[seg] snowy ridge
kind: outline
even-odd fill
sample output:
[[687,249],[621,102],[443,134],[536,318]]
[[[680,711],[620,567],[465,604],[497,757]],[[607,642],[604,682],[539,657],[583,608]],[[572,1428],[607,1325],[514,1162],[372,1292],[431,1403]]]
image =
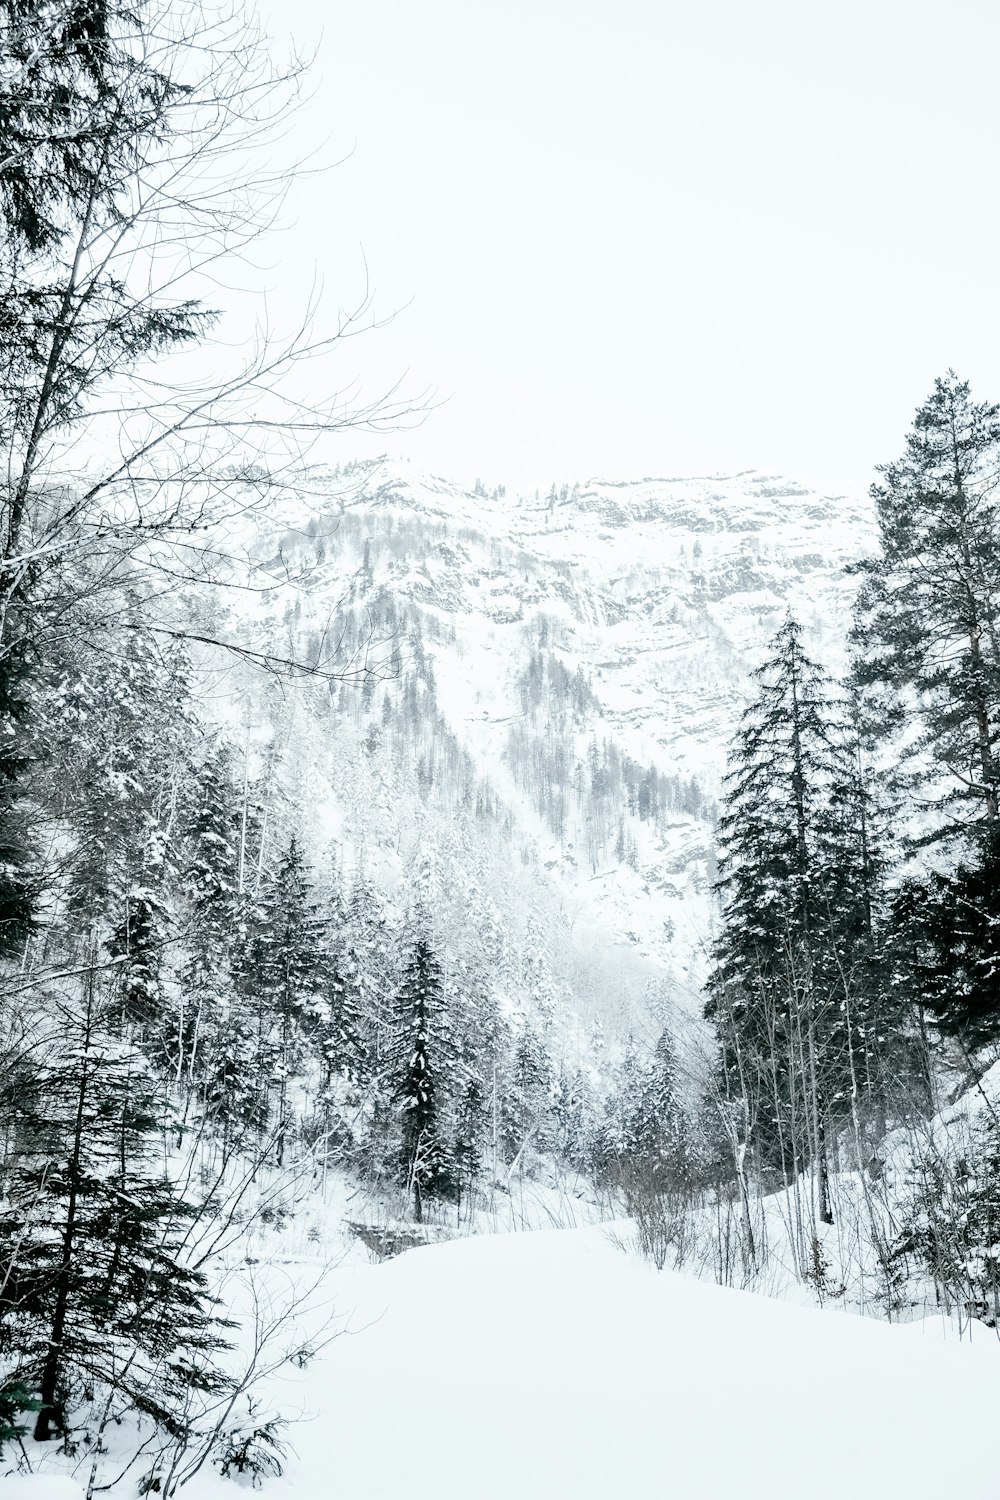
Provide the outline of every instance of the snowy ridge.
[[[529,905],[548,914],[557,976],[576,995],[583,1013],[620,1031],[674,1006],[695,1014],[711,924],[714,845],[712,810],[732,732],[747,693],[749,670],[790,606],[802,617],[814,651],[836,667],[842,659],[842,627],[854,587],[843,568],[870,544],[874,522],[867,502],[817,493],[779,475],[754,471],[691,479],[595,480],[530,498],[474,489],[414,473],[403,463],[377,462],[335,473],[317,469],[297,494],[283,495],[271,529],[255,543],[256,555],[302,569],[258,614],[259,640],[281,638],[296,652],[306,643],[360,637],[367,619],[404,679],[414,666],[413,625],[418,625],[433,687],[433,706],[479,785],[501,800],[510,857],[493,882],[520,886]],[[405,694],[391,679],[339,716],[337,770],[318,774],[330,791],[324,826],[341,841],[348,867],[361,844],[378,865],[377,846],[406,847],[392,821],[414,788],[379,744],[380,711],[396,712]],[[647,819],[624,784],[595,799],[578,787],[608,750],[672,780],[671,805]],[[360,778],[377,781],[393,811],[377,831],[348,812],[331,782],[356,782],[357,745],[367,730],[370,764]],[[550,680],[525,688],[533,656],[589,683],[589,701],[568,721]],[[453,835],[457,792],[425,794],[422,837],[442,846]],[[555,784],[537,762],[554,754],[565,760],[565,811],[551,812]]]

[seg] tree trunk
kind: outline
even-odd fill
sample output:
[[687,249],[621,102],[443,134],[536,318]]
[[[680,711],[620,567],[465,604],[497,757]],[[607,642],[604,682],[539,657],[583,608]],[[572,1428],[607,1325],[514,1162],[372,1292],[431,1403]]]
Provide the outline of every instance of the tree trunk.
[[40,1382],[40,1406],[33,1434],[35,1441],[45,1442],[51,1439],[54,1427],[62,1428],[62,1418],[57,1399],[70,1297],[71,1275],[75,1245],[79,1179],[83,1137],[83,1120],[88,1084],[89,1017],[85,1036],[84,1056],[79,1086],[72,1152],[69,1167],[69,1193],[62,1242],[62,1256],[56,1279],[56,1290],[52,1321]]

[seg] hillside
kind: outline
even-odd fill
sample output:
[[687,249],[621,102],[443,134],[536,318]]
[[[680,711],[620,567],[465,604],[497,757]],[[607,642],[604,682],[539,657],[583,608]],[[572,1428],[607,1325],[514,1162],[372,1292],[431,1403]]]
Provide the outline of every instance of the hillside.
[[[443,884],[461,889],[484,880],[503,922],[519,931],[534,911],[545,930],[556,978],[589,1022],[648,1033],[650,1010],[695,1013],[712,915],[715,804],[726,752],[761,647],[793,606],[818,653],[837,666],[853,583],[842,571],[872,535],[867,504],[811,491],[779,476],[748,471],[732,476],[574,485],[535,499],[461,488],[387,462],[317,473],[296,494],[280,494],[254,557],[276,584],[248,618],[242,598],[230,627],[261,650],[274,642],[349,678],[331,693],[336,712],[327,749],[307,752],[321,809],[308,820],[313,838],[336,837],[349,870],[360,856],[388,891],[419,837],[453,859],[457,825],[471,806],[463,877]],[[394,809],[380,824],[375,805],[380,798]]]

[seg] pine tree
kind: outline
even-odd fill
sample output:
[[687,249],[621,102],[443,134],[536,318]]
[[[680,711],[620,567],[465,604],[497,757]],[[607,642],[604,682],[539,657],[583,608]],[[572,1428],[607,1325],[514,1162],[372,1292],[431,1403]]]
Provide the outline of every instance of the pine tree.
[[1000,1029],[1000,854],[989,847],[975,860],[960,863],[952,872],[935,871],[902,881],[892,903],[889,959],[894,989],[916,1013],[917,1033],[924,1045],[917,1051],[910,1071],[915,1077],[924,1072],[921,1104],[928,1108],[933,1097],[932,1079],[927,1071],[930,1041],[925,1022],[931,1019],[936,1029],[971,1051],[996,1042]]
[[257,928],[253,939],[251,968],[243,977],[256,997],[260,1046],[259,1065],[271,1094],[276,1096],[274,1111],[275,1163],[283,1166],[291,1114],[290,1084],[303,1062],[302,1044],[305,1034],[315,1030],[321,1018],[320,993],[327,960],[322,922],[311,894],[299,842],[293,837],[273,876],[265,882],[257,907]]
[[461,1205],[462,1192],[471,1201],[483,1167],[483,1148],[487,1114],[487,1101],[482,1081],[475,1070],[469,1070],[459,1096],[455,1124],[453,1151],[456,1195]]
[[582,1069],[571,1069],[563,1061],[556,1081],[553,1114],[556,1125],[556,1144],[560,1157],[576,1171],[583,1172],[591,1165],[595,1108],[592,1090]]
[[119,993],[123,1025],[131,1025],[144,1040],[153,1032],[161,1033],[163,1020],[163,985],[161,973],[161,957],[165,938],[166,914],[157,892],[151,887],[138,886],[127,891],[124,901],[124,915],[107,942],[107,951],[113,959],[118,959]]
[[33,867],[31,828],[26,809],[26,779],[33,760],[30,751],[32,670],[37,652],[31,638],[27,595],[31,574],[30,568],[12,593],[7,604],[6,639],[0,651],[0,957],[8,957],[20,948],[34,927],[40,888],[39,872]]
[[[96,186],[102,200],[112,200],[130,144],[120,122],[120,92],[138,70],[136,56],[128,44],[135,26],[129,10],[108,0],[65,0],[57,12],[41,0],[0,4],[0,24],[10,65],[0,90],[0,137],[6,142],[0,166],[0,215],[10,250],[34,252],[56,245],[66,234],[68,213],[85,207]],[[149,110],[157,95],[180,88],[148,68],[144,80]]]
[[183,836],[188,852],[181,885],[187,902],[186,932],[188,955],[180,973],[181,1001],[174,1038],[167,1052],[178,1078],[207,1080],[215,1070],[224,1042],[222,1033],[232,1005],[232,949],[238,905],[238,854],[239,832],[238,797],[228,747],[215,745],[194,772],[184,819]]
[[1000,1027],[1000,956],[994,934],[1000,926],[1000,761],[997,754],[1000,731],[1000,499],[995,481],[1000,455],[1000,406],[973,402],[968,385],[949,371],[917,412],[901,459],[880,469],[881,481],[873,487],[879,523],[880,554],[859,567],[862,578],[854,622],[855,675],[869,718],[888,736],[892,755],[901,763],[911,797],[918,794],[922,820],[908,831],[908,851],[931,845],[940,868],[905,880],[894,902],[890,950],[896,992],[910,1005],[922,1032],[925,1014],[972,1047],[994,1039]]
[[690,1146],[693,1129],[681,1096],[677,1059],[672,1036],[665,1028],[657,1042],[646,1080],[646,1110],[654,1122],[653,1143],[658,1172],[658,1182],[664,1190],[685,1190],[691,1185],[692,1165]]
[[530,1143],[536,1150],[547,1147],[554,1084],[552,1064],[544,1042],[532,1021],[527,1020],[522,1022],[514,1044],[503,1107],[505,1144],[508,1160],[517,1160],[523,1170],[525,1152]]
[[643,1057],[631,1037],[614,1088],[606,1103],[604,1119],[595,1142],[593,1164],[599,1181],[630,1189],[641,1183],[650,1194],[685,1191],[689,1184],[689,1136],[691,1127],[678,1090],[676,1058],[670,1033],[663,1031],[651,1057]]
[[103,1018],[114,997],[101,996],[89,975],[77,1012],[65,1010],[62,1027],[47,1041],[37,1090],[23,1101],[14,1122],[17,1141],[0,1228],[0,1259],[9,1270],[0,1298],[0,1342],[39,1405],[34,1437],[41,1442],[66,1429],[70,1405],[80,1385],[98,1383],[125,1394],[134,1408],[177,1432],[190,1387],[223,1389],[224,1379],[210,1368],[213,1354],[222,1347],[222,1334],[203,1275],[185,1260],[184,1245],[196,1209],[184,1200],[162,1169],[162,1135],[169,1122],[169,1109],[143,1055],[108,1031]]
[[1000,768],[996,741],[1000,728],[1000,635],[997,580],[1000,576],[1000,499],[995,482],[1000,453],[1000,406],[972,402],[969,386],[949,371],[916,414],[902,459],[880,468],[881,481],[872,487],[879,524],[880,554],[860,566],[861,580],[854,630],[856,678],[882,708],[888,726],[917,720],[922,736],[899,743],[922,787],[922,800],[934,802],[940,813],[939,835],[965,830],[978,840],[994,840],[1000,812]]
[[426,937],[417,938],[404,970],[394,1009],[395,1031],[389,1059],[389,1073],[393,1095],[401,1110],[400,1163],[405,1182],[413,1194],[415,1218],[421,1222],[425,1198],[449,1195],[451,1165],[440,1128],[438,1094],[453,1048],[444,1008],[444,993],[441,966]]
[[324,1065],[328,1086],[337,1075],[354,1084],[361,1084],[368,1076],[364,1020],[359,1009],[355,992],[344,976],[339,959],[334,955],[327,964],[321,980],[323,1006],[313,1039]]
[[771,656],[757,672],[758,696],[744,715],[725,784],[718,887],[723,903],[723,924],[717,944],[706,1013],[719,1028],[723,1095],[742,1099],[765,1166],[777,1167],[788,1181],[810,1162],[817,1170],[821,1218],[829,1220],[827,1127],[850,1098],[852,1058],[866,1043],[843,981],[857,950],[867,940],[864,910],[872,889],[857,875],[866,858],[857,816],[864,807],[843,712],[825,675],[803,650],[800,625],[790,616],[775,638]]

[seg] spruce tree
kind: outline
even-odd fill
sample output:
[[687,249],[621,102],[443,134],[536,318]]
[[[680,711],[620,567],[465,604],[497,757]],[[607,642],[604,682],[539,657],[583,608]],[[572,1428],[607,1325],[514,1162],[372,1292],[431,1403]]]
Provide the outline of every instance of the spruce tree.
[[162,1168],[163,1134],[171,1120],[168,1104],[143,1055],[106,1027],[117,1006],[113,995],[100,995],[94,977],[88,974],[79,1007],[64,1008],[60,1027],[43,1041],[38,1088],[22,1100],[14,1121],[15,1145],[0,1224],[0,1259],[8,1271],[0,1298],[0,1346],[39,1406],[34,1435],[40,1442],[67,1430],[73,1401],[97,1383],[124,1396],[131,1405],[175,1433],[181,1428],[189,1389],[224,1388],[212,1358],[224,1343],[204,1275],[185,1257],[185,1242],[198,1209],[184,1200]]
[[5,0],[0,6],[0,23],[9,64],[0,87],[0,136],[5,144],[0,166],[0,214],[10,251],[37,252],[57,245],[67,234],[67,216],[84,209],[95,192],[102,203],[112,200],[134,145],[121,125],[121,93],[131,80],[151,117],[159,95],[168,97],[181,87],[149,68],[143,70],[131,45],[135,21],[130,9],[111,0],[64,0],[57,10],[43,0]]
[[290,1087],[304,1060],[303,1044],[306,1034],[316,1029],[321,1013],[321,985],[327,961],[323,926],[307,878],[304,859],[297,839],[293,837],[273,876],[266,881],[257,904],[257,927],[251,947],[251,964],[244,974],[244,986],[254,995],[257,1008],[261,1081],[272,1097],[276,1166],[283,1166],[292,1115]]
[[463,1191],[470,1204],[483,1167],[483,1149],[487,1110],[486,1096],[482,1081],[477,1072],[470,1069],[459,1094],[456,1113],[453,1149],[456,1197],[461,1205]]
[[719,1029],[723,1096],[740,1099],[765,1166],[778,1169],[787,1181],[811,1162],[817,1170],[820,1217],[830,1219],[827,1130],[850,1099],[853,1052],[866,1044],[844,982],[859,944],[866,942],[864,908],[871,893],[857,877],[864,858],[857,773],[843,710],[826,675],[805,653],[800,625],[790,616],[775,637],[769,659],[757,670],[758,696],[744,714],[727,776],[720,828],[719,890],[723,907],[706,1012]]
[[112,933],[106,946],[111,957],[118,960],[120,1011],[123,1023],[134,1027],[138,1035],[146,1039],[152,1031],[161,1036],[164,1019],[164,999],[161,969],[162,953],[166,932],[166,913],[157,891],[152,886],[136,886],[125,892],[123,917]]
[[923,1041],[923,1057],[916,1055],[914,1074],[922,1063],[924,1074],[923,1104],[928,1107],[934,1095],[927,1057],[931,1045],[925,1022],[932,1021],[936,1030],[970,1051],[995,1043],[1000,1029],[1000,854],[989,847],[976,860],[962,861],[953,871],[935,871],[903,881],[893,897],[890,960],[893,985],[915,1013],[918,1035]]
[[949,371],[917,412],[901,459],[883,467],[872,491],[878,515],[880,552],[863,564],[853,632],[854,674],[869,718],[882,730],[922,815],[910,825],[904,853],[928,848],[937,868],[908,877],[893,902],[890,948],[896,991],[909,1004],[922,1029],[925,1014],[972,1047],[994,1039],[1000,1029],[1000,963],[994,933],[1000,923],[1000,759],[997,754],[1000,731],[1000,495],[1000,406],[973,401],[968,385]]
[[561,1065],[556,1082],[553,1115],[556,1125],[556,1143],[560,1157],[577,1172],[584,1172],[591,1164],[594,1127],[594,1102],[592,1090],[582,1068],[570,1069],[565,1062]]
[[352,890],[339,935],[337,966],[343,988],[340,1006],[347,1029],[356,1034],[355,1059],[359,1082],[377,1082],[384,1070],[391,1029],[391,998],[398,986],[399,970],[395,957],[398,941],[386,917],[379,894],[369,882],[360,879]]
[[853,636],[856,648],[855,676],[889,726],[920,725],[920,737],[908,736],[898,744],[922,788],[922,801],[939,809],[938,836],[964,831],[979,841],[993,841],[1000,818],[1000,766],[996,751],[1000,728],[1000,493],[997,476],[1000,459],[1000,406],[973,402],[968,385],[949,371],[917,412],[901,459],[880,468],[881,481],[872,487],[878,517],[880,553],[860,566],[861,579]]
[[238,853],[239,827],[237,791],[228,748],[216,744],[193,773],[184,814],[183,835],[187,853],[181,884],[187,905],[185,928],[187,956],[180,973],[181,999],[174,1039],[167,1051],[177,1077],[203,1081],[212,1075],[224,1046],[223,1032],[232,1006],[232,952],[238,900]]
[[540,1150],[547,1146],[554,1084],[551,1060],[542,1038],[532,1021],[523,1020],[514,1044],[503,1104],[505,1147],[509,1160],[517,1160],[523,1170],[524,1154],[529,1144]]
[[425,1198],[448,1195],[451,1189],[451,1165],[439,1118],[439,1095],[454,1050],[444,1008],[444,987],[440,963],[425,936],[417,938],[403,972],[394,1008],[394,1033],[389,1059],[389,1073],[393,1095],[400,1109],[400,1164],[404,1179],[413,1196],[415,1218],[421,1223]]

